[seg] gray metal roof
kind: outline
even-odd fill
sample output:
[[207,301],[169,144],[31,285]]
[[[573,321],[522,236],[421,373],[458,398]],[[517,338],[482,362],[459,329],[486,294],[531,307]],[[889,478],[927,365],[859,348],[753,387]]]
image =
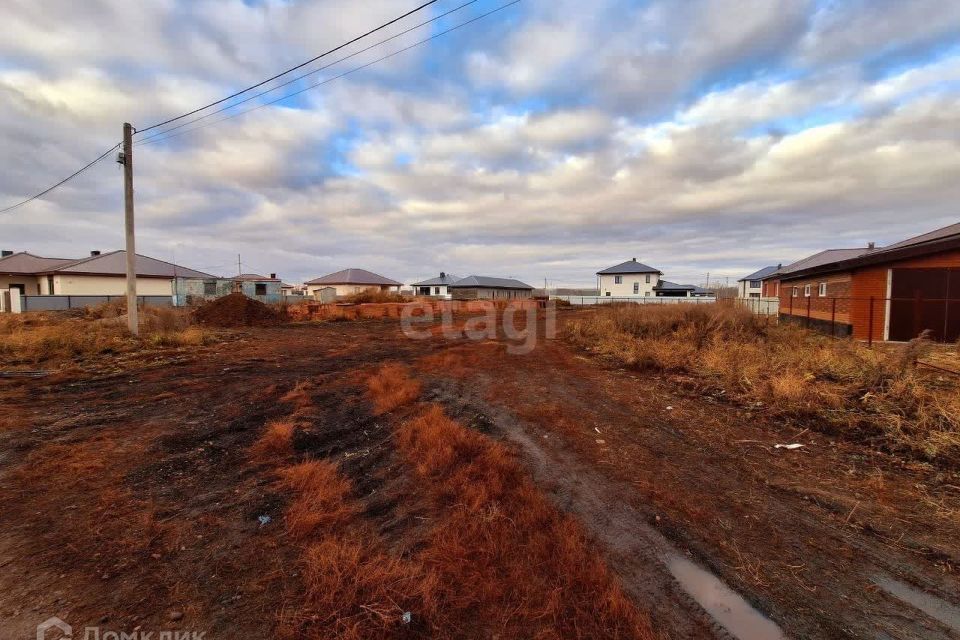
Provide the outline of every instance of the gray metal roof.
[[[77,260],[46,271],[52,273],[122,276],[126,275],[126,250],[120,250]],[[139,254],[135,258],[135,267],[137,276],[144,277],[156,277],[171,278],[175,277],[190,278],[215,278],[216,276]]]
[[326,284],[332,285],[341,284],[361,284],[402,286],[402,283],[396,281],[364,269],[354,268],[349,268],[314,279],[304,283],[309,285]]
[[638,263],[635,258],[625,262],[602,270],[597,272],[598,275],[607,274],[622,274],[645,273],[654,273],[661,274],[661,271],[639,262]]
[[74,262],[77,259],[49,258],[36,256],[27,252],[19,252],[0,259],[0,273],[19,274],[34,274],[54,269],[58,266]]
[[257,274],[239,274],[241,275],[228,277],[227,279],[237,281],[264,282],[280,281],[279,279]]
[[461,279],[457,276],[445,273],[441,276],[410,284],[414,287],[421,286],[450,285]]
[[960,236],[960,223],[956,223],[933,231],[910,238],[887,246],[876,250],[877,253],[900,249],[935,241],[940,240],[944,240]]
[[781,267],[777,265],[765,267],[744,277],[739,279],[737,282],[753,280],[761,280],[777,272]]
[[679,290],[692,291],[697,289],[697,286],[686,284],[679,284],[663,280],[660,280],[654,288],[656,290]]
[[451,288],[468,288],[472,287],[514,289],[523,289],[532,290],[533,287],[515,279],[480,276],[472,275],[461,279],[450,285]]
[[825,266],[833,263],[856,258],[867,254],[874,250],[864,247],[865,248],[842,249],[831,249],[825,250],[783,267],[778,271],[778,275],[787,275],[801,271]]

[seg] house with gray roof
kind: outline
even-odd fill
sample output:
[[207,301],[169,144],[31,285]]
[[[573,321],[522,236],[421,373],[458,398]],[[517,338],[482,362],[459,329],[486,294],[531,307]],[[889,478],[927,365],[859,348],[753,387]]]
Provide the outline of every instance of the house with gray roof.
[[737,298],[753,298],[758,299],[762,297],[766,297],[763,290],[763,281],[770,277],[783,267],[779,264],[765,267],[750,274],[738,279]]
[[599,295],[609,297],[656,297],[655,288],[658,284],[662,275],[662,271],[637,261],[636,257],[632,259],[597,272]]
[[415,295],[446,299],[450,299],[451,296],[448,287],[461,278],[441,271],[438,277],[428,279],[417,282],[411,284]]
[[334,289],[337,297],[345,297],[369,291],[388,293],[398,293],[403,283],[361,268],[349,268],[310,280],[304,283],[307,288],[307,294],[312,297],[318,296],[322,290]]
[[461,300],[492,299],[526,299],[532,296],[533,287],[516,279],[484,276],[472,275],[460,279],[448,286],[452,299]]

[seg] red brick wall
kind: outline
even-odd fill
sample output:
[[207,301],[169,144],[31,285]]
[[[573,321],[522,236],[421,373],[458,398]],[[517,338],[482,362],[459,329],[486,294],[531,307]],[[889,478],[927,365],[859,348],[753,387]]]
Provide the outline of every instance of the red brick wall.
[[[780,313],[803,317],[807,317],[809,304],[809,316],[812,318],[846,324],[850,324],[851,273],[843,272],[815,277],[780,282]],[[826,297],[820,297],[818,291],[820,282],[827,282]],[[804,287],[809,284],[811,288],[811,294],[808,299],[804,294]],[[797,296],[792,298],[794,286],[798,289]]]

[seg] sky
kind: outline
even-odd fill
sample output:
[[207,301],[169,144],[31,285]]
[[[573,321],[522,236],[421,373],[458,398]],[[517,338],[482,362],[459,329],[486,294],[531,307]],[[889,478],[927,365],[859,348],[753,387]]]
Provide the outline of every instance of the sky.
[[[677,282],[732,281],[769,264],[786,264],[823,249],[889,243],[960,221],[960,3],[935,0],[894,1],[708,0],[524,0],[443,34],[508,2],[480,0],[400,36],[400,32],[456,8],[467,0],[444,0],[301,70],[312,74],[254,100],[155,138],[147,138],[185,120],[137,135],[134,153],[138,252],[219,275],[234,275],[239,253],[243,272],[275,273],[291,284],[345,268],[364,268],[407,283],[445,273],[516,277],[536,286],[591,286],[598,270],[635,257]],[[420,0],[88,0],[2,0],[0,62],[0,208],[16,203],[70,174],[119,141],[125,120],[141,130],[268,78],[414,8]],[[112,156],[44,198],[0,216],[0,248],[60,258],[123,248],[122,173]],[[266,105],[221,122],[222,117]]]

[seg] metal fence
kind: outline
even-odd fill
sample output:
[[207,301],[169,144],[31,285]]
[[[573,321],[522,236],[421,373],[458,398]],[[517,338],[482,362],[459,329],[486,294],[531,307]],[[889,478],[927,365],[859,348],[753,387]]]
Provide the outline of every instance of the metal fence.
[[[126,301],[126,295],[40,295],[36,296],[20,296],[20,311],[53,311],[92,307],[115,301]],[[167,296],[138,296],[138,305],[165,306],[173,306],[172,296]]]
[[649,304],[657,305],[668,304],[711,304],[716,302],[716,298],[711,296],[699,297],[631,297],[597,296],[555,295],[550,295],[549,299],[565,301],[575,305],[592,305],[618,303]]
[[[757,315],[772,316],[778,315],[780,302],[778,298],[732,298],[735,304],[745,307]],[[725,301],[730,299],[723,299]]]

